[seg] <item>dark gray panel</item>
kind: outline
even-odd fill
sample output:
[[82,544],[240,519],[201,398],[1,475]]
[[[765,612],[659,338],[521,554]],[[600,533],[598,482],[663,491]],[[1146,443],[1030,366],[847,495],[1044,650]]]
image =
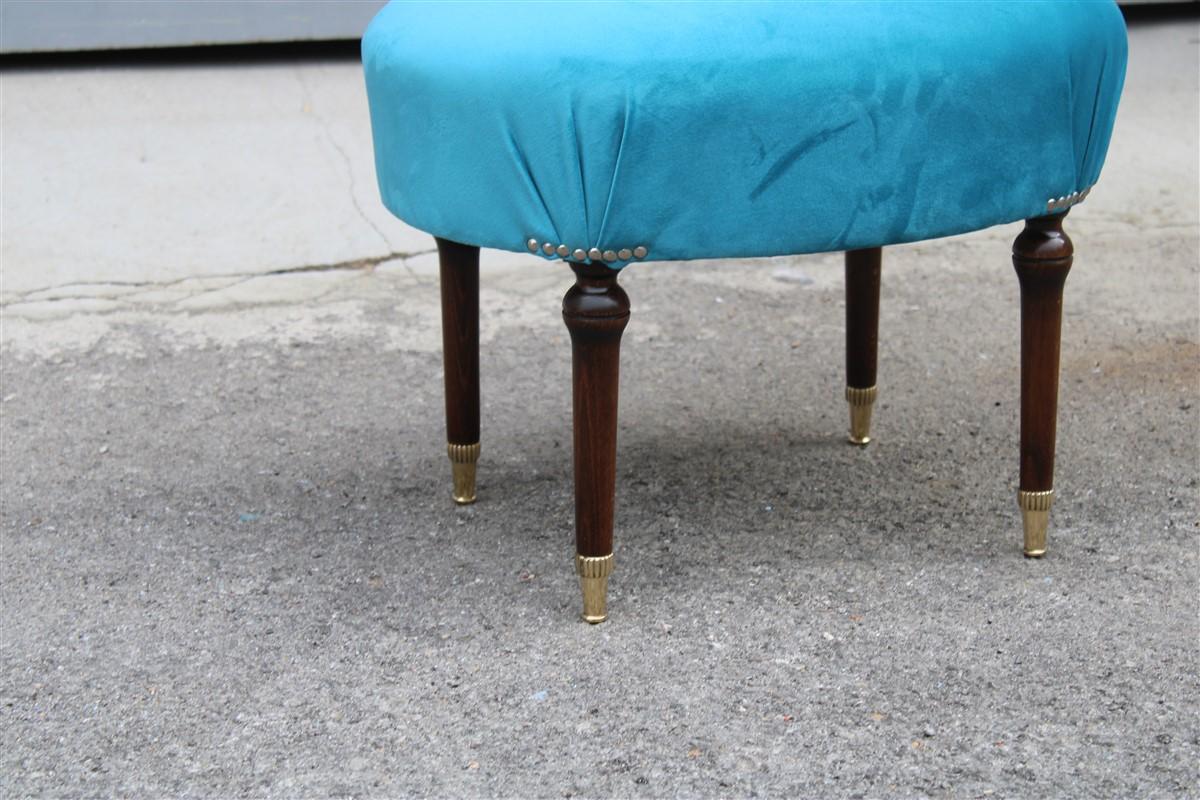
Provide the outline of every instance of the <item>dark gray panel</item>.
[[385,0],[294,0],[221,2],[217,0],[151,0],[147,2],[121,2],[114,0],[3,0],[0,4],[0,53],[154,47],[236,43],[347,39],[358,39],[369,21]]

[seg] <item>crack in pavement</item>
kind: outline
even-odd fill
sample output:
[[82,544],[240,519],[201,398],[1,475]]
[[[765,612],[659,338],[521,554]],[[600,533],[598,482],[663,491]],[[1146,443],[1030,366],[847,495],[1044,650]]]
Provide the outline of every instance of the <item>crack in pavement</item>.
[[[375,232],[386,248],[391,244],[384,232],[367,214],[359,202],[357,195],[357,182],[355,178],[353,163],[348,152],[333,134],[329,119],[317,111],[317,105],[313,99],[303,72],[298,68],[293,72],[301,88],[302,108],[308,110],[319,125],[327,141],[340,156],[344,166],[349,185],[349,198],[353,207],[362,221]],[[406,263],[405,268],[415,279],[416,275]]]
[[[217,287],[206,288],[189,295],[189,298],[229,288],[256,278],[308,273],[316,273],[340,271],[370,271],[379,264],[394,260],[406,261],[411,258],[436,252],[436,248],[411,252],[395,251],[379,256],[355,259],[329,264],[314,264],[257,272],[191,276],[165,281],[124,281],[114,280],[92,281],[76,281],[42,287],[13,294],[17,299],[0,302],[0,308],[7,308],[35,302],[46,303],[85,299],[102,299],[117,302],[119,298],[91,295],[41,298],[33,297],[38,294],[65,289],[110,286],[115,286],[138,289],[163,289],[195,281],[229,281]],[[418,277],[406,263],[405,268],[414,278]]]

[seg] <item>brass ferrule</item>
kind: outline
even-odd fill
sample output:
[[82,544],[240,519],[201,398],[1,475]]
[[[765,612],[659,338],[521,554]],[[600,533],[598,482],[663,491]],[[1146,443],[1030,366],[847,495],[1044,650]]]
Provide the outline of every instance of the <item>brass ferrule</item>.
[[464,445],[451,443],[447,444],[447,452],[452,465],[453,481],[453,497],[457,504],[469,504],[474,502],[476,498],[476,465],[480,452],[480,443],[476,443]]
[[1026,491],[1022,490],[1018,492],[1018,503],[1022,513],[1024,533],[1024,556],[1032,558],[1042,557],[1046,551],[1048,521],[1054,493],[1052,489],[1043,491]]
[[877,394],[877,387],[859,388],[847,386],[845,396],[850,408],[850,421],[849,442],[861,446],[870,443],[870,426],[873,407]]
[[608,579],[614,569],[614,558],[612,553],[601,557],[589,557],[576,554],[575,558],[576,570],[579,576],[583,597],[583,618],[587,623],[595,624],[605,621],[607,617],[606,603]]

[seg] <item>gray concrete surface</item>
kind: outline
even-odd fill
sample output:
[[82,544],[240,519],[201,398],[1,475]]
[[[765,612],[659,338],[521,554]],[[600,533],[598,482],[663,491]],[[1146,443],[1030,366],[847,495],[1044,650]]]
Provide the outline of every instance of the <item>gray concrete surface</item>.
[[1069,222],[1078,254],[1067,288],[1058,477],[1050,556],[1023,561],[1016,504],[1017,286],[1006,254],[1015,226],[886,252],[877,442],[864,451],[843,444],[841,276],[838,255],[633,267],[622,277],[635,306],[624,349],[617,548],[609,624],[581,624],[572,566],[568,341],[557,311],[566,271],[525,256],[488,253],[483,283],[484,444],[478,505],[454,508],[443,450],[437,296],[429,240],[387,217],[375,199],[359,70],[353,62],[6,71],[3,82],[0,647],[0,795],[29,796],[231,797],[426,796],[1196,797],[1200,771],[1198,643],[1200,365],[1197,29],[1181,22],[1134,27],[1128,87],[1104,179]]

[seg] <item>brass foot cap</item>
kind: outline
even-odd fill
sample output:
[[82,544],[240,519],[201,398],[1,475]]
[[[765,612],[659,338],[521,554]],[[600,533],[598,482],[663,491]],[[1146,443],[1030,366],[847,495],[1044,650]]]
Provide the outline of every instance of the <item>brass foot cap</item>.
[[1023,491],[1018,491],[1018,503],[1022,513],[1024,536],[1024,555],[1029,558],[1040,558],[1047,552],[1047,533],[1050,510],[1053,502],[1053,490],[1039,491]]
[[480,442],[466,445],[450,443],[447,447],[448,455],[452,465],[453,485],[453,496],[456,503],[464,505],[474,503],[476,499],[476,465],[480,452]]
[[873,407],[877,394],[877,387],[859,388],[847,386],[845,396],[849,405],[850,415],[850,422],[849,441],[855,445],[864,446],[871,442],[870,427]]
[[575,558],[576,570],[579,576],[583,599],[582,619],[591,624],[597,624],[607,620],[607,595],[608,577],[612,573],[614,564],[613,554],[600,557],[588,557],[577,554]]

